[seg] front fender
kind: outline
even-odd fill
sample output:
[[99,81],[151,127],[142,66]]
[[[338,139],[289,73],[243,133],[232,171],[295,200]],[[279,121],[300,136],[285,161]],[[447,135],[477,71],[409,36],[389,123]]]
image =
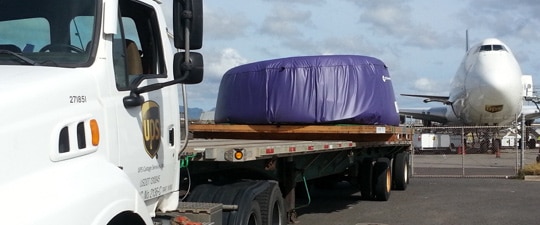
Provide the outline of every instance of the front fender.
[[131,211],[140,215],[147,224],[152,224],[148,211],[144,202],[133,185],[123,171],[96,154],[59,162],[53,163],[48,167],[31,174],[21,175],[18,179],[4,183],[0,188],[0,199],[2,199],[2,209],[0,213],[0,224],[85,224],[106,224],[116,215],[125,211]]

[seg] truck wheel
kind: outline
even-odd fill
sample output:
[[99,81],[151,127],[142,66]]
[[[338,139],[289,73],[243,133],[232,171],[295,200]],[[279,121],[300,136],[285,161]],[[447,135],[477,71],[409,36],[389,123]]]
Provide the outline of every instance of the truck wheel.
[[392,180],[393,182],[393,189],[396,190],[405,190],[409,181],[409,154],[405,152],[401,152],[401,153],[396,154],[393,164],[393,174]]
[[251,208],[249,212],[248,218],[247,221],[248,221],[247,225],[262,225],[261,209],[259,203],[256,201],[252,201]]
[[392,184],[391,181],[392,176],[389,159],[385,158],[382,158],[377,161],[373,167],[373,180],[374,184],[373,187],[373,191],[374,199],[380,201],[387,201],[389,198]]
[[359,168],[358,179],[358,183],[361,194],[361,198],[365,200],[371,200],[373,197],[373,166],[373,162],[371,158],[366,158],[360,163]]
[[261,216],[263,224],[268,225],[283,225],[287,224],[287,219],[284,201],[282,194],[277,183],[271,183],[269,188],[256,197],[256,199],[261,207]]
[[224,211],[222,217],[222,225],[251,224],[262,225],[261,209],[259,203],[252,197],[259,195],[262,191],[267,189],[268,187],[267,181],[252,181],[246,180],[223,185],[205,184],[197,185],[188,197],[186,201],[197,202],[204,202],[221,203],[227,205],[238,205],[238,210],[234,211]]

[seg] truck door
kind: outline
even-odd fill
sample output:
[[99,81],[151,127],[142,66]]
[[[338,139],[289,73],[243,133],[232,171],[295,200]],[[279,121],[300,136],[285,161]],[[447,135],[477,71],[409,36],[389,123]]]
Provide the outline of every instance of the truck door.
[[[177,189],[179,177],[177,150],[180,145],[179,135],[175,135],[179,130],[179,111],[177,86],[170,86],[160,89],[141,94],[144,100],[140,106],[126,107],[120,98],[116,107],[118,142],[118,165],[126,172],[145,200],[153,199],[172,192]],[[165,53],[163,42],[167,40],[167,36],[163,37],[156,15],[152,6],[132,1],[124,0],[119,5],[121,19],[119,21],[118,31],[112,42],[115,79],[116,87],[120,97],[130,96],[130,89],[134,86],[142,87],[150,84],[172,80],[172,68],[167,68],[165,55],[171,55],[170,50]],[[137,85],[137,80],[142,78],[144,75],[145,79]]]

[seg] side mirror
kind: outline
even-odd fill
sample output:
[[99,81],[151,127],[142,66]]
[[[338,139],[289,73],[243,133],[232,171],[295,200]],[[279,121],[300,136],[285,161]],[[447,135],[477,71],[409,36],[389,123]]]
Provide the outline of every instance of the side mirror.
[[197,84],[203,81],[204,65],[203,58],[202,54],[195,52],[190,52],[189,55],[190,59],[187,62],[185,58],[187,53],[183,52],[179,52],[174,55],[174,66],[173,70],[175,83],[193,84]]
[[104,33],[107,34],[116,34],[117,32],[117,27],[119,14],[118,7],[118,1],[106,1],[104,8],[103,6],[104,14]]
[[202,48],[203,32],[203,11],[202,0],[174,0],[173,7],[173,21],[174,43],[175,47],[179,49],[189,49],[194,50]]

